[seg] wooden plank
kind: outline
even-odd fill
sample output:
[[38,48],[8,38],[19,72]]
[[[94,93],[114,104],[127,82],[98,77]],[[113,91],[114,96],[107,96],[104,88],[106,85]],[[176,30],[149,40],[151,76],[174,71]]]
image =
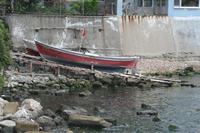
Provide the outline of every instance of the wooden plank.
[[32,61],[30,61],[30,67],[29,72],[32,73]]
[[[14,56],[27,57],[40,60],[41,59],[43,59],[39,56],[35,56],[21,53],[17,53],[13,52],[12,54],[16,55]],[[11,57],[14,58],[16,57]]]

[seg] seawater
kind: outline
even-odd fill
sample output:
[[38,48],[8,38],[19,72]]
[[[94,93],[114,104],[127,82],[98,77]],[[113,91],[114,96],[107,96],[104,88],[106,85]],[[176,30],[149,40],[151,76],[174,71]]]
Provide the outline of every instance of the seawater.
[[[89,113],[93,113],[94,107],[98,106],[104,109],[106,113],[99,114],[95,114],[102,116],[111,117],[117,120],[117,125],[110,128],[98,129],[93,128],[75,127],[69,127],[75,133],[83,133],[81,132],[90,133],[175,133],[200,133],[200,87],[193,87],[159,88],[140,88],[130,87],[128,88],[122,88],[108,89],[100,90],[100,89],[92,91],[93,95],[86,97],[79,97],[78,94],[81,90],[77,92],[73,92],[64,96],[52,96],[42,95],[41,98],[43,108],[49,108],[55,111],[55,110],[60,104],[64,104],[70,106],[80,106],[86,109]],[[142,110],[141,106],[142,102],[144,104],[150,105],[154,110],[158,112],[158,117],[162,120],[159,122],[153,122],[152,119],[155,116],[140,116],[136,115],[136,112]],[[194,76],[182,77],[181,79],[200,86],[200,75],[192,75]],[[168,128],[169,125],[174,125],[179,127],[179,129],[175,131],[170,131]]]

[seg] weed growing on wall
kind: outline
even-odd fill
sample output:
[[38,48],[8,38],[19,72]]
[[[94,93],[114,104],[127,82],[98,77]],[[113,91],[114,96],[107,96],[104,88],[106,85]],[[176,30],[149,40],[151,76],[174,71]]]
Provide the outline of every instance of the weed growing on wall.
[[0,76],[0,87],[1,89],[4,83],[4,75],[3,71],[7,69],[13,62],[10,56],[11,41],[10,36],[8,29],[9,28],[6,28],[3,22],[3,20],[0,20],[0,73],[1,71]]

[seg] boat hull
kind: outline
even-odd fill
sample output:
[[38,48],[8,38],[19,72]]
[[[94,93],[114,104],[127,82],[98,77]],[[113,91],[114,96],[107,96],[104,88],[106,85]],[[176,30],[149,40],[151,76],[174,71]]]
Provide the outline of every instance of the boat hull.
[[61,64],[66,65],[72,66],[85,68],[97,70],[101,71],[112,72],[124,73],[126,69],[131,69],[134,73],[135,71],[138,60],[138,57],[125,57],[127,58],[121,57],[112,58],[110,57],[105,57],[86,55],[81,53],[68,50],[59,49],[48,45],[38,41],[35,41],[38,51],[39,52],[41,57],[48,61],[49,61]]
[[25,39],[23,39],[25,46],[26,49],[28,53],[32,55],[39,56],[40,55],[38,51],[34,41],[29,40]]

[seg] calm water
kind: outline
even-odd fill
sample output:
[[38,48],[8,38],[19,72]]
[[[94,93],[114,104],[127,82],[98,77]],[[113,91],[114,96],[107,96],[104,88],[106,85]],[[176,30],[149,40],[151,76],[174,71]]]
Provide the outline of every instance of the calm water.
[[[169,132],[186,133],[196,133],[200,132],[200,88],[183,87],[177,88],[156,88],[150,89],[146,88],[142,89],[134,88],[119,89],[99,90],[92,91],[93,95],[88,97],[79,97],[78,92],[76,93],[69,94],[65,96],[42,96],[41,99],[42,103],[41,103],[44,108],[49,108],[53,110],[61,104],[65,104],[71,106],[80,106],[86,109],[88,112],[93,113],[93,109],[96,105],[106,110],[101,116],[111,116],[117,120],[117,126],[110,128],[106,128],[101,130],[86,128],[75,127],[70,129],[76,133],[82,132],[91,133],[157,133],[165,133]],[[153,122],[151,116],[137,116],[135,111],[141,110],[141,105],[142,103],[150,105],[154,109],[159,113],[158,117],[162,120],[159,122]],[[183,78],[183,80],[196,84],[200,86],[200,75],[193,75],[195,76]],[[180,127],[180,129],[176,131],[169,131],[167,127],[171,124]],[[125,124],[130,126],[125,126]]]

